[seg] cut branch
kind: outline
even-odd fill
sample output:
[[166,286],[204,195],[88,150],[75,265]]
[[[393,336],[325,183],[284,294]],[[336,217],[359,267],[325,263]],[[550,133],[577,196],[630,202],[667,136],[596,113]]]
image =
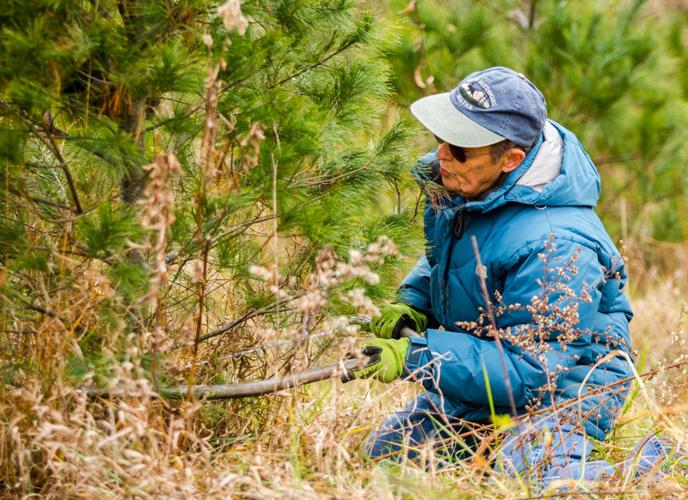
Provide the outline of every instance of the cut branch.
[[[241,398],[268,394],[336,377],[344,377],[343,381],[351,380],[351,371],[365,367],[373,359],[366,356],[348,359],[337,363],[290,374],[283,377],[274,377],[269,379],[231,384],[179,386],[162,388],[158,391],[163,398],[170,399],[181,399],[190,394],[195,398],[208,400]],[[84,388],[80,390],[92,397],[128,397],[127,393],[120,393],[90,388]]]

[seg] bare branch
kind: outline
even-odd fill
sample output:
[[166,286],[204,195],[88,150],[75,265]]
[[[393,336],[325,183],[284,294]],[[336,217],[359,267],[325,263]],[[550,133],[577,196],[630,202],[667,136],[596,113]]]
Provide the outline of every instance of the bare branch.
[[486,274],[485,269],[482,263],[478,246],[477,239],[473,234],[471,240],[477,264],[482,293],[486,304],[488,317],[492,326],[494,336],[499,355],[506,387],[509,399],[510,407],[513,416],[517,417],[517,412],[510,379],[508,373],[503,349],[497,325],[491,300],[490,300],[486,282]]

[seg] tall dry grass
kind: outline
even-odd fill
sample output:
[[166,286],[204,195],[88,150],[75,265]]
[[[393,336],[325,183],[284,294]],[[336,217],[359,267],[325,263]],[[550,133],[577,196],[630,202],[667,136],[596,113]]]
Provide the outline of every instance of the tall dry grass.
[[[279,498],[290,497],[383,498],[526,497],[540,493],[524,480],[496,474],[489,465],[490,452],[495,453],[500,441],[491,442],[485,454],[445,468],[429,446],[421,451],[420,459],[396,465],[370,462],[362,454],[362,442],[390,411],[401,408],[419,389],[404,381],[385,386],[368,380],[345,384],[332,380],[255,399],[209,402],[194,401],[170,402],[160,399],[142,366],[141,343],[132,337],[128,358],[113,364],[108,389],[128,397],[92,398],[77,390],[62,370],[78,348],[78,331],[67,337],[52,316],[40,327],[42,343],[13,336],[15,361],[48,362],[44,372],[26,370],[0,389],[0,487],[5,495],[63,497],[216,497]],[[334,362],[361,342],[365,336],[339,318],[322,319],[329,300],[349,300],[370,313],[375,307],[358,291],[340,287],[350,277],[376,280],[368,265],[395,251],[385,240],[364,254],[354,253],[344,263],[329,251],[321,252],[316,272],[302,285],[258,267],[253,273],[286,304],[297,305],[291,312],[285,306],[280,314],[291,315],[291,325],[277,331],[260,315],[232,330],[233,342],[222,335],[200,345],[195,357],[187,347],[167,352],[164,366],[180,383],[189,382],[189,365],[195,365],[194,382],[235,381],[240,377],[260,378],[307,366]],[[688,422],[688,365],[670,367],[688,359],[685,325],[685,271],[679,266],[672,275],[645,266],[636,275],[632,332],[635,348],[640,351],[639,372],[652,373],[634,386],[630,403],[606,443],[601,443],[596,454],[616,464],[628,460],[635,445],[650,432],[669,438],[686,450]],[[672,458],[664,472],[639,478],[624,472],[602,484],[577,485],[592,496],[682,497],[688,485],[685,468]],[[108,281],[95,269],[83,275],[84,284],[62,299],[61,317],[93,310],[92,304],[110,295]],[[283,342],[271,351],[254,351],[242,357],[230,357],[242,340],[246,348],[257,343]],[[100,375],[93,373],[85,376],[84,383]],[[500,433],[486,428],[488,438]],[[207,279],[219,276],[211,270]],[[88,326],[88,314],[80,322]]]

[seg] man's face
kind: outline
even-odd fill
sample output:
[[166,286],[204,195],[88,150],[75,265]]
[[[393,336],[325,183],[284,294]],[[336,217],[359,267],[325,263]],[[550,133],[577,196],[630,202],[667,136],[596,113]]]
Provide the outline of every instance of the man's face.
[[[440,163],[440,172],[444,187],[449,191],[470,199],[476,198],[489,189],[495,184],[502,174],[514,170],[525,156],[522,151],[513,149],[504,154],[496,163],[491,159],[489,146],[477,148],[464,148],[466,153],[466,161],[461,163],[452,154],[449,147],[446,143],[441,143],[437,152]],[[512,156],[516,150],[518,158]]]

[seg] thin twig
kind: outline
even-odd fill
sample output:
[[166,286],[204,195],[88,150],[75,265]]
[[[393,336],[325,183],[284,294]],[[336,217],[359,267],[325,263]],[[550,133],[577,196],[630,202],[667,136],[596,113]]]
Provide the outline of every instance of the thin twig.
[[40,134],[37,128],[32,122],[25,118],[25,120],[36,136],[53,154],[59,162],[59,166],[63,171],[65,175],[75,207],[75,212],[79,214],[83,213],[83,209],[79,199],[75,184],[69,168],[64,158],[56,145],[52,136],[46,131],[47,139]]
[[60,319],[63,322],[62,318],[58,317],[57,313],[50,309],[34,303],[18,294],[13,294],[13,298],[5,294],[0,294],[0,298],[11,304],[13,299],[17,300],[23,304],[26,309],[32,310],[51,317]]
[[195,375],[195,371],[197,359],[199,340],[201,336],[201,332],[203,323],[203,319],[204,307],[206,299],[207,275],[208,260],[210,248],[210,240],[206,239],[203,257],[203,273],[199,291],[199,304],[194,343],[193,354],[193,365],[191,375],[189,379],[190,386]]
[[268,86],[268,90],[281,85],[305,73],[322,65],[340,53],[344,51],[350,47],[358,43],[354,40],[355,41],[350,41],[343,45],[333,52],[326,56],[322,59],[286,77],[269,87]]
[[7,189],[11,192],[11,193],[25,198],[35,203],[43,204],[51,206],[57,208],[65,210],[72,210],[72,208],[66,205],[47,199],[30,195],[26,192],[11,187]]
[[[275,318],[278,329],[280,322],[280,310],[279,287],[279,247],[278,230],[279,226],[278,221],[277,196],[277,184],[278,164],[273,153],[271,153],[272,167],[272,196],[273,228],[273,253],[274,263],[273,276],[274,284],[278,290],[275,303]],[[273,131],[276,139],[277,149],[279,153],[281,150],[281,145],[276,123],[273,125]]]
[[[251,311],[239,318],[219,328],[199,337],[198,341],[201,342],[223,334],[231,330],[237,326],[257,316],[274,312],[276,304],[272,303],[261,309]],[[281,301],[282,304],[301,297],[306,293],[304,292],[296,295],[285,301]],[[174,347],[182,347],[178,345]]]
[[[513,394],[511,383],[506,364],[506,360],[498,329],[492,304],[490,299],[486,282],[486,269],[482,263],[476,236],[472,234],[471,240],[477,264],[477,268],[483,297],[486,303],[488,317],[492,326],[493,334],[498,351],[505,384],[509,400],[510,407],[513,418],[517,418],[517,411]],[[526,475],[526,486],[527,494],[530,495],[530,483]],[[525,455],[525,450],[521,447],[521,453]],[[521,459],[525,459],[525,456]]]
[[537,0],[531,0],[530,5],[529,12],[528,25],[528,29],[532,29],[534,27],[536,11]]
[[492,327],[496,345],[498,350],[506,388],[507,390],[512,416],[516,417],[518,415],[513,394],[511,383],[508,373],[504,351],[501,341],[496,321],[492,304],[490,299],[486,282],[485,269],[482,263],[476,236],[472,235],[471,240],[477,264],[478,273],[483,297],[486,303],[487,313]]

